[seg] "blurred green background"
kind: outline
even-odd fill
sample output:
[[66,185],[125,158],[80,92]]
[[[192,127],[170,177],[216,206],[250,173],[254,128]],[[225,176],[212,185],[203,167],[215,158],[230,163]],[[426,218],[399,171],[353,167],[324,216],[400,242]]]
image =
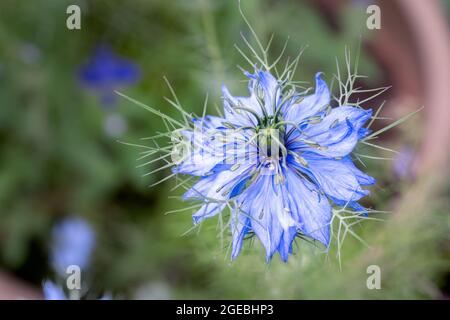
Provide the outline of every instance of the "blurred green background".
[[[98,241],[89,275],[93,292],[110,291],[117,298],[272,298],[277,299],[332,298],[438,298],[446,295],[449,260],[449,185],[433,198],[426,198],[426,212],[414,212],[393,220],[390,214],[379,215],[385,222],[365,222],[356,230],[372,247],[368,249],[349,235],[342,251],[342,271],[332,249],[329,255],[300,240],[294,254],[286,265],[275,256],[270,265],[265,263],[263,250],[258,242],[247,243],[237,261],[230,264],[227,233],[223,244],[218,236],[217,219],[211,219],[197,231],[182,235],[193,226],[189,211],[165,215],[167,211],[188,206],[179,200],[182,190],[171,191],[175,181],[164,183],[152,188],[147,186],[167,175],[168,171],[149,176],[141,176],[159,165],[136,168],[140,150],[117,142],[143,143],[140,139],[165,129],[161,119],[119,97],[114,106],[101,106],[97,93],[80,86],[76,74],[98,44],[107,44],[120,56],[134,62],[140,69],[142,79],[135,85],[117,89],[134,98],[175,117],[180,117],[163,98],[171,94],[162,77],[168,78],[185,108],[190,112],[201,113],[205,94],[209,93],[210,113],[215,113],[214,104],[221,107],[220,86],[224,82],[235,92],[245,94],[242,72],[235,65],[250,68],[232,45],[242,45],[239,32],[249,33],[239,13],[237,1],[221,0],[180,0],[86,1],[46,0],[24,1],[2,0],[0,8],[0,268],[39,289],[42,280],[53,276],[48,261],[51,227],[63,217],[77,215],[89,221],[96,229]],[[299,49],[308,44],[296,75],[296,79],[311,82],[316,71],[324,71],[326,81],[331,82],[335,68],[335,56],[342,58],[346,44],[355,52],[361,37],[369,40],[377,31],[369,32],[365,27],[365,3],[355,1],[347,4],[341,14],[342,23],[338,32],[330,26],[320,9],[305,1],[263,1],[249,0],[242,3],[242,8],[264,41],[275,35],[272,50],[275,58],[289,35],[290,41],[286,56],[294,56]],[[379,210],[392,210],[410,185],[392,174],[392,162],[368,161],[367,171],[379,180],[370,197],[364,204]],[[372,88],[383,83],[383,71],[363,49],[361,56],[361,73],[371,75],[365,84]],[[416,129],[417,119],[403,125],[390,140],[391,145],[398,146],[418,139]],[[368,290],[366,286],[366,267],[371,264],[381,265],[382,273],[382,290]],[[82,30],[68,30],[66,9],[69,4],[78,4],[82,11]],[[121,120],[122,129],[112,134],[105,129],[105,122],[112,115]]]

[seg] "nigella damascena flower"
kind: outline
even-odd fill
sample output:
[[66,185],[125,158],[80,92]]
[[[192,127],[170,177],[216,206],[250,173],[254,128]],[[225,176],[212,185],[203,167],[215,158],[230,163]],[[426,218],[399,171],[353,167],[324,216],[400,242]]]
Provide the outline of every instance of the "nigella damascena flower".
[[66,270],[69,265],[76,265],[83,270],[89,266],[92,252],[95,246],[95,233],[91,226],[83,219],[74,217],[75,218],[68,218],[57,224],[54,228],[52,232],[51,264],[55,271],[62,276],[66,276]]
[[330,242],[330,225],[332,217],[332,206],[348,206],[361,212],[363,208],[356,202],[369,193],[361,187],[373,184],[375,180],[358,169],[352,162],[351,154],[359,140],[367,136],[369,130],[363,127],[373,111],[347,105],[343,105],[332,108],[330,104],[330,90],[318,72],[314,93],[298,92],[297,87],[286,80],[278,80],[268,71],[257,70],[252,74],[247,72],[249,93],[248,97],[237,97],[232,95],[227,88],[223,87],[224,117],[208,116],[194,120],[194,129],[180,130],[179,135],[189,142],[189,150],[174,168],[174,172],[201,177],[182,197],[186,200],[200,200],[203,204],[193,216],[195,224],[218,214],[227,207],[231,208],[232,258],[236,258],[247,234],[254,233],[265,247],[267,261],[278,251],[282,260],[287,261],[295,237],[299,235],[310,237],[328,247]]

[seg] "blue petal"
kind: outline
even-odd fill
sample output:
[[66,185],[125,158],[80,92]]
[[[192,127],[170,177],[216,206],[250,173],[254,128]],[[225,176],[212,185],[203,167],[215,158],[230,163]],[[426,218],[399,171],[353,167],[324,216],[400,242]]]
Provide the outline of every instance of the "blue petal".
[[183,137],[184,146],[182,151],[186,153],[182,162],[172,169],[174,173],[179,173],[202,176],[212,173],[217,169],[223,170],[222,165],[226,165],[240,163],[256,163],[256,148],[256,144],[247,143],[251,136],[245,129],[239,131],[223,128],[213,126],[221,125],[223,118],[213,117],[205,117],[204,121],[194,118],[195,130],[185,130],[179,131]]
[[231,123],[238,126],[256,126],[257,120],[254,115],[246,111],[242,110],[235,109],[236,106],[243,107],[247,108],[253,111],[260,116],[262,116],[262,112],[261,107],[253,93],[248,97],[233,97],[226,86],[222,86],[222,92],[224,100],[224,112],[226,120]]
[[330,92],[327,85],[325,81],[320,78],[321,73],[317,73],[315,77],[316,83],[315,93],[311,95],[304,97],[299,103],[295,103],[287,106],[284,111],[284,119],[291,122],[299,123],[308,118],[314,116],[328,106],[330,102]]
[[248,176],[240,181],[239,183],[234,186],[230,194],[230,198],[232,198],[239,195],[244,189],[248,181],[250,180],[251,176]]
[[356,212],[363,216],[367,217],[368,215],[368,213],[367,208],[364,207],[357,202],[353,201],[346,201],[338,199],[336,199],[331,197],[331,198],[335,204],[339,206],[353,209]]
[[254,92],[260,89],[263,93],[264,99],[264,106],[265,110],[268,115],[272,115],[277,107],[280,99],[280,93],[279,86],[277,80],[270,72],[264,71],[256,71],[255,74],[246,73],[247,76],[252,79],[249,83],[249,90],[255,94],[258,94]]
[[357,179],[359,184],[364,186],[367,185],[372,185],[376,183],[376,179],[368,175],[361,171],[356,167],[352,161],[350,156],[346,156],[348,157],[344,157],[342,161],[346,163],[348,168],[350,169]]
[[250,222],[250,218],[238,212],[235,212],[232,218],[230,226],[232,235],[232,254],[231,256],[232,260],[236,259],[241,250],[244,238],[246,234],[250,231],[251,227]]
[[283,233],[282,239],[280,242],[278,250],[282,261],[287,262],[289,254],[293,253],[292,252],[292,244],[297,234],[298,227],[290,227],[288,230],[284,230]]
[[233,164],[218,163],[212,168],[210,172],[211,174],[215,174],[220,172],[230,170],[232,168]]
[[208,202],[203,205],[197,212],[193,214],[192,219],[193,217],[194,224],[197,224],[204,220],[204,219],[212,217],[218,214],[225,208],[226,204],[224,203]]
[[307,172],[318,184],[319,188],[325,192],[326,194],[335,198],[347,201],[356,201],[369,194],[369,191],[362,189],[356,176],[355,175],[353,170],[346,161],[322,158],[311,157],[307,154],[302,154],[308,164]]
[[208,200],[223,201],[229,198],[235,187],[239,187],[240,183],[248,178],[248,173],[253,166],[254,165],[244,165],[233,171],[229,170],[216,173],[202,178],[183,195],[183,200]]
[[283,230],[289,228],[294,225],[293,219],[289,217],[284,209],[282,193],[279,189],[279,186],[274,185],[272,175],[260,175],[257,179],[238,199],[238,203],[243,215],[250,217],[250,221],[251,227],[265,248],[266,252],[266,260],[269,261],[273,254],[278,250],[283,234]]
[[331,207],[326,197],[320,194],[314,185],[305,179],[299,176],[295,170],[288,168],[285,173],[287,194],[289,195],[289,208],[294,219],[298,222],[303,233],[308,236],[319,241],[327,247],[328,247],[330,239],[330,223],[332,215],[331,211]]
[[244,215],[250,217],[251,227],[262,243],[266,250],[266,259],[269,260],[278,249],[282,261],[287,261],[288,254],[292,251],[292,243],[299,229],[306,235],[321,242],[326,246],[329,246],[330,235],[331,207],[326,196],[320,196],[315,186],[300,176],[293,169],[286,169],[286,185],[274,184],[272,176],[261,175],[238,199],[238,203]]
[[187,174],[197,176],[204,176],[212,172],[217,165],[223,161],[223,157],[219,157],[206,153],[202,154],[194,153],[189,158],[178,165],[172,168],[172,172],[175,173]]
[[[312,152],[330,158],[339,157],[343,157],[352,152],[359,139],[358,133],[362,126],[371,116],[371,110],[366,110],[349,106],[341,106],[343,107],[334,108],[331,113],[327,116],[319,123],[310,125],[305,128],[303,133],[296,131],[289,139],[287,146],[290,150],[298,150],[304,152]],[[312,140],[322,147],[321,148],[313,147],[303,142],[302,139]]]
[[[225,121],[223,118],[215,117],[205,117],[203,120],[199,119],[193,119],[195,126],[195,130],[183,130],[178,132],[182,135],[184,145],[183,150],[185,159],[171,170],[175,173],[190,174],[190,175],[203,176],[210,173],[217,165],[223,163],[225,156],[223,152],[224,143],[209,140],[217,137],[221,130],[217,130],[218,125]],[[215,135],[208,133],[213,131],[217,133]]]
[[359,129],[358,134],[358,138],[361,139],[362,139],[369,135],[369,134],[373,131],[367,128],[363,127]]
[[202,178],[191,188],[183,195],[183,200],[190,200],[194,199],[204,201],[205,203],[193,216],[194,222],[198,223],[204,219],[214,216],[219,213],[224,209],[226,204],[225,201],[239,194],[243,188],[242,183],[247,181],[248,177],[248,172],[253,166],[249,165],[247,166],[243,166],[234,171],[224,171]]

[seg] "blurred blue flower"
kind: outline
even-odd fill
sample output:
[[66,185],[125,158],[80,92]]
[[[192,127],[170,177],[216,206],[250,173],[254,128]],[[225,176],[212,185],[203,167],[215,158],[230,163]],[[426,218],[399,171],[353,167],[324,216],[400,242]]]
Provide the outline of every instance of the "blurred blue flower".
[[82,270],[88,267],[90,263],[91,254],[95,246],[95,233],[89,224],[84,220],[80,218],[67,218],[54,227],[52,237],[51,263],[55,271],[62,276],[66,275],[65,273],[68,266],[75,265],[79,266]]
[[393,164],[393,171],[396,176],[402,179],[412,178],[412,171],[411,169],[414,157],[414,152],[412,148],[408,146],[404,146],[396,156],[394,159]]
[[[47,300],[70,300],[70,299],[66,294],[62,288],[51,281],[50,280],[46,280],[43,284],[43,289],[44,299]],[[112,300],[112,294],[108,293],[102,296],[99,300]],[[79,300],[79,296],[78,298],[73,298],[72,296],[72,299]]]
[[231,207],[232,259],[237,257],[247,234],[254,232],[265,248],[268,262],[276,251],[283,261],[287,261],[295,236],[302,235],[317,240],[328,248],[330,240],[330,224],[332,216],[332,205],[348,206],[357,210],[364,209],[356,201],[369,194],[361,187],[375,183],[375,179],[360,171],[352,162],[351,154],[357,143],[370,132],[363,126],[372,114],[371,110],[345,105],[331,108],[329,88],[318,73],[316,77],[316,86],[314,94],[299,93],[296,86],[287,79],[279,80],[267,71],[256,70],[254,74],[246,73],[249,80],[249,97],[233,97],[227,88],[223,86],[224,108],[224,117],[207,116],[199,119],[193,119],[194,128],[180,131],[192,146],[191,154],[175,167],[173,172],[202,177],[199,181],[183,195],[183,199],[200,200],[203,206],[193,215],[194,224],[218,214],[226,207]]
[[43,287],[43,292],[45,300],[67,300],[67,298],[62,288],[51,281],[48,280],[44,282]]
[[140,71],[138,66],[131,61],[117,56],[110,47],[102,45],[98,47],[94,52],[90,59],[86,64],[82,66],[79,72],[79,79],[82,85],[97,92],[99,94],[102,105],[109,106],[116,102],[116,96],[113,90],[126,86],[132,85],[138,82],[140,78]]

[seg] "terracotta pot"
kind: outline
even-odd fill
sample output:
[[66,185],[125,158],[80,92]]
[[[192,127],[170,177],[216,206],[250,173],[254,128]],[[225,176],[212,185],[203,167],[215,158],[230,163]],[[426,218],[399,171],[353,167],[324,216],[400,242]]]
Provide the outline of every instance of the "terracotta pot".
[[16,278],[5,272],[0,271],[0,300],[10,300],[27,299],[25,300],[34,299],[42,299],[43,297],[41,292],[37,288],[33,287],[27,283]]

